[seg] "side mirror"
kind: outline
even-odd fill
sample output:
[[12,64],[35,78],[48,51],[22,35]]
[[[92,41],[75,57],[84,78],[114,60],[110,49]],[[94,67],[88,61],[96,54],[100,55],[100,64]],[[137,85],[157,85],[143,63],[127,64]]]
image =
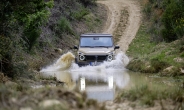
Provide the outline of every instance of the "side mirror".
[[74,49],[78,49],[78,48],[75,44]]
[[119,49],[119,46],[115,46],[114,49],[115,51],[115,49]]

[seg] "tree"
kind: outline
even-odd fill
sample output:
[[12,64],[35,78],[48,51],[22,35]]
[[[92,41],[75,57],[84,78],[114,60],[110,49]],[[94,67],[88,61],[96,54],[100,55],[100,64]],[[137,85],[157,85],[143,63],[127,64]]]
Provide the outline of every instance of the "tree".
[[164,30],[163,28],[162,33],[163,37],[167,40],[165,41],[172,41],[177,39],[183,37],[184,33],[184,7],[183,7],[184,5],[184,1],[182,0],[172,0],[170,4],[168,5],[167,6],[163,16],[162,19],[164,26]]
[[37,39],[40,35],[40,26],[42,26],[47,20],[51,12],[47,9],[52,7],[53,6],[53,2],[54,1],[50,0],[46,2],[43,0],[1,0],[0,3],[0,38],[1,38],[0,42],[1,46],[0,47],[0,58],[1,66],[0,64],[1,72],[7,73],[7,75],[12,76],[12,71],[11,71],[13,63],[12,60],[13,55],[16,54],[13,49],[23,49],[28,50],[30,51],[34,45]]

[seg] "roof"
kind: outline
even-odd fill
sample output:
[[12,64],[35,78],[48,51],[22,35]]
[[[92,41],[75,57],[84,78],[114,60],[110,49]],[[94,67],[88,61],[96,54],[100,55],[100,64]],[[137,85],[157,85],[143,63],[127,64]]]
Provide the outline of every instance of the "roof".
[[81,34],[82,37],[112,37],[112,35],[110,34],[98,33],[88,33],[86,34]]

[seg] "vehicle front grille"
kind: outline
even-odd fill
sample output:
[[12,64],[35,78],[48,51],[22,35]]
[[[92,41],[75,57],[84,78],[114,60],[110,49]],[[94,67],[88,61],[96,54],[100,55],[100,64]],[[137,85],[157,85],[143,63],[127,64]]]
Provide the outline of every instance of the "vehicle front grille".
[[98,55],[94,56],[86,56],[86,60],[89,61],[95,61],[96,59],[97,56],[97,61],[105,61],[107,57],[106,55],[100,56],[102,55]]

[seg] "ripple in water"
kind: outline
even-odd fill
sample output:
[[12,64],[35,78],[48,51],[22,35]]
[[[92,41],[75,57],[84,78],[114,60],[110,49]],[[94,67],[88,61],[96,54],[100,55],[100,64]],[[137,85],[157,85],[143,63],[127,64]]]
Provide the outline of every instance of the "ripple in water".
[[[67,53],[62,55],[55,63],[47,67],[43,68],[40,72],[43,76],[51,76],[55,77],[62,82],[71,83],[71,81],[75,81],[79,80],[80,77],[85,77],[86,79],[93,80],[98,80],[107,81],[109,77],[113,77],[113,79],[118,87],[123,88],[129,81],[129,76],[126,72],[125,66],[129,63],[129,58],[122,52],[120,52],[116,55],[115,60],[113,60],[110,62],[105,61],[101,64],[97,66],[92,66],[88,65],[86,66],[80,67],[74,62],[75,58],[75,57],[71,52],[67,52]],[[70,81],[69,79],[71,78],[72,79]],[[67,73],[68,75],[65,74]],[[66,77],[71,77],[69,78]]]

